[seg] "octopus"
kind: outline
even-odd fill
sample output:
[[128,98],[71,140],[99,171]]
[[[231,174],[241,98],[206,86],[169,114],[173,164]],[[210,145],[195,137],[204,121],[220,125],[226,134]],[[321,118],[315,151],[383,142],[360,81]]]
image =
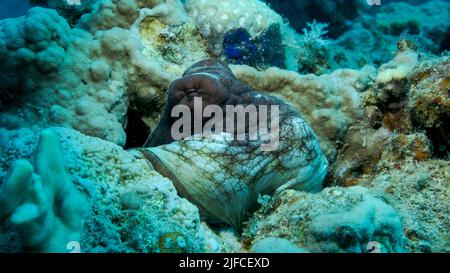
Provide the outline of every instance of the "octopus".
[[[135,150],[138,156],[149,160],[156,171],[172,180],[179,194],[193,203],[199,208],[200,214],[209,221],[226,223],[241,231],[243,223],[258,207],[258,197],[266,195],[272,195],[286,189],[293,189],[314,192],[321,190],[323,181],[327,172],[328,162],[313,131],[297,110],[279,99],[256,91],[239,81],[228,66],[219,60],[207,59],[199,62],[187,69],[181,77],[173,82],[168,89],[166,105],[159,123],[150,135],[143,147]],[[174,107],[182,105],[193,110],[196,98],[202,98],[203,111],[210,105],[217,105],[222,111],[223,126],[215,126],[211,132],[203,135],[192,129],[181,139],[175,139],[170,130],[177,120],[170,114]],[[246,106],[254,105],[257,112],[261,109],[268,109],[266,124],[276,121],[278,125],[277,131],[271,127],[257,132],[257,137],[250,137],[251,122],[245,122],[245,130],[239,133],[245,137],[237,138],[238,126],[234,115],[233,131],[213,130],[225,126],[231,106]],[[266,135],[275,136],[278,144],[272,149],[266,149],[274,139],[269,139]],[[203,125],[214,117],[202,117]],[[246,114],[245,121],[249,121],[250,112]],[[277,116],[271,114],[277,109]],[[192,119],[195,111],[191,110]]]

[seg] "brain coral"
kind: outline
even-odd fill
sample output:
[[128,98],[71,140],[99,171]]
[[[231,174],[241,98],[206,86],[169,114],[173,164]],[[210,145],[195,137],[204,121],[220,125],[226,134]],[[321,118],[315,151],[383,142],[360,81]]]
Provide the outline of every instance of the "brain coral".
[[263,2],[255,0],[243,0],[239,1],[229,0],[220,1],[198,0],[187,0],[185,4],[185,8],[188,15],[195,20],[203,36],[208,40],[210,49],[216,54],[219,55],[222,49],[222,43],[225,33],[233,29],[241,27],[247,29],[251,36],[254,37],[261,32],[274,23],[283,24],[282,17],[272,10]]

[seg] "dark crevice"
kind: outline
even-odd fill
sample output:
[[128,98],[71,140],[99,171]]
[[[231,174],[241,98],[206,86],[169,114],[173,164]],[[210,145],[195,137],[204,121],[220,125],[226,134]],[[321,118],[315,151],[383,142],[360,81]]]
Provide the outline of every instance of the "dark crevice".
[[127,122],[125,130],[127,138],[126,143],[124,147],[126,149],[138,147],[142,147],[147,138],[150,131],[150,128],[146,125],[142,119],[141,113],[133,108],[129,108],[127,115]]
[[125,130],[127,138],[124,148],[127,149],[131,148],[142,147],[146,141],[152,129],[144,122],[144,118],[147,117],[154,116],[155,114],[160,112],[161,108],[158,102],[158,98],[154,98],[152,99],[136,97],[132,96],[129,101],[129,105],[127,115],[126,117]]
[[426,133],[432,144],[433,150],[433,155],[438,158],[444,159],[448,159],[450,156],[449,152],[450,150],[450,126],[448,125],[444,125],[444,126],[437,128],[427,129]]
[[440,49],[439,49],[441,53],[446,51],[450,51],[450,26],[446,31],[444,35],[444,37],[440,45]]
[[[438,127],[429,128],[425,128],[417,122],[416,113],[411,113],[412,115],[413,124],[417,130],[424,130],[427,136],[431,143],[432,147],[432,151],[433,157],[442,159],[447,160],[450,158],[450,123],[444,122]],[[445,121],[450,119],[450,114],[447,114],[440,117],[439,120]]]

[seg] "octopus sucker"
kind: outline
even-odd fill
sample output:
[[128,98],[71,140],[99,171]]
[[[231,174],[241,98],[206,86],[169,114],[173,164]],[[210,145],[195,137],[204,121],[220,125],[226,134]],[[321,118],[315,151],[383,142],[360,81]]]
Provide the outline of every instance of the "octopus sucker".
[[[180,195],[188,199],[198,207],[202,215],[210,221],[227,223],[240,230],[244,221],[258,206],[257,200],[259,195],[271,195],[284,189],[294,189],[315,192],[320,190],[327,171],[328,162],[320,147],[316,136],[311,128],[302,118],[297,110],[277,98],[256,92],[236,79],[228,66],[219,60],[208,59],[195,64],[185,72],[181,78],[173,82],[169,88],[166,106],[159,124],[151,134],[146,144],[135,151],[148,160],[158,172],[172,180]],[[201,97],[207,105],[219,105],[226,112],[226,105],[255,105],[258,110],[263,106],[270,107],[275,106],[279,107],[279,116],[275,118],[271,114],[267,119],[268,124],[276,119],[279,125],[279,130],[268,130],[266,134],[278,133],[276,137],[278,143],[273,150],[264,149],[268,142],[265,134],[258,131],[258,139],[251,139],[248,134],[244,139],[237,139],[235,134],[214,131],[203,135],[198,135],[194,132],[179,141],[172,138],[170,129],[175,121],[170,115],[172,108],[178,105],[185,105],[192,109],[194,97]]]

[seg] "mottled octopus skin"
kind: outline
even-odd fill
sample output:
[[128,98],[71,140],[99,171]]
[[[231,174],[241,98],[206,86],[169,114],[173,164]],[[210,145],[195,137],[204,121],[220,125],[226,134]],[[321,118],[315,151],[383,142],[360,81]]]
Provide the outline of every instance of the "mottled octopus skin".
[[[146,147],[138,150],[141,156],[147,158],[158,172],[172,180],[180,195],[197,205],[202,215],[211,221],[217,221],[229,224],[240,230],[243,222],[257,207],[258,195],[271,194],[289,188],[313,192],[320,191],[329,164],[321,149],[316,136],[311,128],[301,117],[297,110],[277,98],[255,92],[237,80],[226,65],[217,60],[206,60],[198,63],[186,71],[182,78],[176,81],[169,89],[167,106],[160,123],[150,137]],[[202,83],[203,78],[197,78],[196,86],[208,92],[217,92],[207,88],[225,88],[226,94],[219,98],[219,103],[249,105],[279,105],[280,129],[278,150],[264,151],[261,140],[231,140],[225,137],[227,133],[215,133],[200,140],[192,136],[175,142],[170,136],[170,123],[163,124],[169,120],[167,116],[173,106],[177,104],[177,100],[172,100],[171,95],[177,88],[192,87],[186,80],[198,71],[208,71],[220,78],[221,83]],[[218,103],[212,99],[209,103]]]

